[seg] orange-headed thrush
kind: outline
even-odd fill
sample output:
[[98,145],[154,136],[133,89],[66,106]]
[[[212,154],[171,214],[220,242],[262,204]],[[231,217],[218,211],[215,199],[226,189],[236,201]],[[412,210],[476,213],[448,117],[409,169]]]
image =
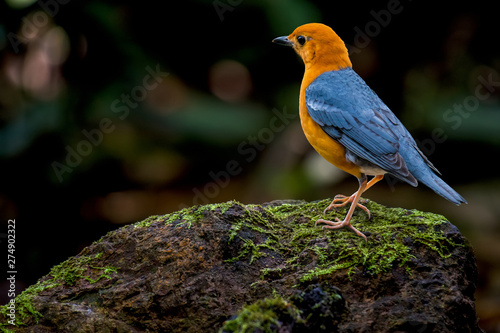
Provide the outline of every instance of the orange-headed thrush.
[[[352,203],[344,220],[331,221],[320,219],[315,223],[325,224],[324,228],[333,229],[348,227],[366,240],[366,236],[351,225],[351,219],[355,208],[359,207],[370,215],[369,210],[359,202],[362,193],[382,179],[386,173],[413,186],[417,186],[419,180],[441,196],[458,205],[466,203],[465,199],[448,185],[437,175],[438,171],[421,151],[411,135],[401,122],[353,69],[345,44],[331,28],[322,24],[313,23],[300,26],[288,36],[277,37],[272,41],[278,44],[292,47],[305,63],[305,71],[300,90],[299,109],[302,128],[308,140],[318,153],[335,166],[357,177],[359,181],[359,189],[349,197],[337,195],[325,211]],[[366,176],[374,176],[369,182]]]

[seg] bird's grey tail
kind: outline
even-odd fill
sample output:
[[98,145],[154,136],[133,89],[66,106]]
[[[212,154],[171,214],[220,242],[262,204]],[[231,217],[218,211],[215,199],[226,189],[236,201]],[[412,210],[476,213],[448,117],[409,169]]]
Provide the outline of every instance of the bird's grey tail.
[[417,179],[433,190],[438,194],[457,205],[468,203],[463,197],[447,184],[437,175],[431,170],[426,170],[425,175]]
[[412,175],[420,182],[424,184],[446,199],[457,205],[463,204],[468,202],[463,197],[447,184],[439,177],[439,172],[416,145],[412,143],[411,148],[407,146],[402,151],[405,161],[410,161],[413,163],[408,164],[408,168]]

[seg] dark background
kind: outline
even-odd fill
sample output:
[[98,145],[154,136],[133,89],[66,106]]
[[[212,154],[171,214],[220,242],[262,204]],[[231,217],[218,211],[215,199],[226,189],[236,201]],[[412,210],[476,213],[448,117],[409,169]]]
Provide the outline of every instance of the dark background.
[[[422,186],[416,189],[389,179],[372,188],[365,196],[386,205],[420,209],[444,214],[469,238],[475,250],[480,272],[476,303],[481,327],[488,332],[500,332],[500,200],[498,166],[500,142],[500,45],[498,41],[498,11],[489,2],[373,1],[368,3],[294,0],[288,1],[213,0],[153,1],[37,1],[8,0],[0,2],[0,228],[3,252],[8,219],[16,220],[16,260],[18,292],[36,281],[52,267],[112,230],[155,214],[165,214],[187,206],[235,199],[245,203],[260,203],[277,199],[298,199],[315,200],[356,191],[357,181],[322,160],[306,142],[298,120],[298,93],[304,66],[292,50],[272,44],[272,38],[288,34],[303,23],[320,22],[330,25],[349,46],[353,66],[410,130],[448,183],[470,202],[458,208]],[[5,291],[0,292],[1,304],[8,301]]]

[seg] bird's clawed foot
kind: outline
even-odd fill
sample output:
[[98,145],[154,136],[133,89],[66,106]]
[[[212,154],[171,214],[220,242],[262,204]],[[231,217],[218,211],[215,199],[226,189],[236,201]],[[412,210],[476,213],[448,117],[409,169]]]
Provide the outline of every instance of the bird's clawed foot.
[[[333,208],[337,208],[342,207],[348,204],[348,203],[352,203],[357,193],[355,193],[349,197],[340,194],[335,196],[334,199],[330,205],[325,209],[323,213],[324,215],[330,210]],[[369,210],[363,205],[358,202],[357,206],[368,214],[368,218],[371,219],[371,215]]]
[[367,242],[367,237],[362,233],[352,226],[349,220],[340,221],[340,219],[336,218],[336,222],[322,219],[320,219],[315,222],[315,227],[319,224],[326,224],[322,227],[324,228],[331,229],[338,229],[343,227],[347,227],[354,231],[358,236],[363,237]]

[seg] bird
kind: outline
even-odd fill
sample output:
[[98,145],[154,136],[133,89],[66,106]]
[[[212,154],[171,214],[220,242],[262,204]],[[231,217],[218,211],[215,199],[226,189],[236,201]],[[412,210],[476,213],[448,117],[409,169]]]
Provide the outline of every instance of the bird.
[[319,23],[309,23],[297,27],[290,35],[278,37],[271,41],[277,44],[292,47],[303,60],[305,67],[304,75],[301,83],[299,99],[299,115],[302,128],[308,141],[319,154],[333,165],[358,178],[359,189],[352,196],[336,195],[331,203],[324,211],[324,216],[330,209],[351,205],[343,221],[338,218],[333,221],[318,219],[314,225],[323,224],[323,228],[330,229],[349,228],[366,241],[368,237],[351,225],[351,219],[357,206],[371,217],[369,209],[360,203],[361,195],[388,174],[415,187],[421,182],[446,199],[457,205],[467,203],[465,199],[440,178],[440,173],[418,147],[413,137],[391,110],[353,69],[345,43],[329,26]]

